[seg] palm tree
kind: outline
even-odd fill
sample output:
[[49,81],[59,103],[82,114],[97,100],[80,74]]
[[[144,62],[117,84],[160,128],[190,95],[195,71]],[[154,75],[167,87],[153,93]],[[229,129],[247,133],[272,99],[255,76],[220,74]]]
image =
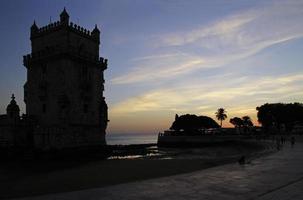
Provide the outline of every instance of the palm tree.
[[226,119],[227,117],[226,112],[224,108],[219,108],[215,114],[216,114],[216,117],[219,121],[220,119],[221,125],[220,123],[222,129],[222,121]]

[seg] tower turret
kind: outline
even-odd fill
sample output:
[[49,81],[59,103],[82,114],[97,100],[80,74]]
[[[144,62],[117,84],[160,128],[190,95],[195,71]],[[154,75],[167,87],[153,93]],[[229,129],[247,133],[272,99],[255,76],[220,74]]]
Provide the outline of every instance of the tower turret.
[[68,25],[69,23],[69,16],[64,6],[64,9],[60,15],[60,20],[61,24]]
[[39,30],[38,25],[37,27],[35,20],[34,22],[30,29],[31,33],[31,36],[36,35],[34,34],[38,33]]
[[100,30],[98,28],[96,23],[95,27],[91,33],[91,35],[96,41],[100,42]]

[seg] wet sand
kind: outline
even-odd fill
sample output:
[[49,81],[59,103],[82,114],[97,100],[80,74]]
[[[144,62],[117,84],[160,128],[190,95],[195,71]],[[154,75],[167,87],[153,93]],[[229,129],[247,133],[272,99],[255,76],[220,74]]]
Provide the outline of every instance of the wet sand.
[[[190,172],[237,161],[240,155],[256,156],[256,152],[263,153],[269,151],[264,151],[269,146],[263,145],[248,145],[244,145],[227,147],[219,147],[207,148],[207,152],[211,152],[218,156],[198,157],[189,157],[191,151],[187,150],[187,155],[182,153],[171,159],[133,159],[111,160],[105,160],[85,162],[81,161],[61,161],[43,162],[11,163],[0,166],[0,198],[9,197],[19,197],[71,191],[108,186],[117,184],[137,181]],[[199,154],[203,153],[194,149],[192,152]]]

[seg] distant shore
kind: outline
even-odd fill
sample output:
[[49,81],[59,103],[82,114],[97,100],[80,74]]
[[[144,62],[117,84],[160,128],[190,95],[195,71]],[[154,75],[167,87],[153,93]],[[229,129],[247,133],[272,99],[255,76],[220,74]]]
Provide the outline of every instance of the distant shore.
[[[237,161],[241,155],[245,155],[249,159],[275,151],[271,142],[244,142],[242,143],[236,143],[209,147],[198,149],[181,149],[160,148],[156,150],[161,153],[154,157],[141,157],[134,159],[93,160],[89,162],[85,162],[77,160],[71,161],[55,161],[12,163],[1,165],[0,172],[0,198],[19,197],[71,191],[100,187],[161,177],[174,175],[182,173],[186,173]],[[141,145],[113,145],[112,148],[120,150],[124,149],[131,155],[140,153],[144,155],[153,144],[143,144]],[[130,148],[132,153],[129,152]]]

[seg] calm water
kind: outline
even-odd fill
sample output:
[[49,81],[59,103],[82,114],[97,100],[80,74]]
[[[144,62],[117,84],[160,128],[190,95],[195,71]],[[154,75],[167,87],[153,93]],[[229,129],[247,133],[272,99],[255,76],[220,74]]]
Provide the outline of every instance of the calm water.
[[107,134],[106,137],[107,144],[112,145],[116,145],[120,144],[120,145],[139,144],[144,144],[153,143],[157,143],[157,134]]
[[[220,145],[201,148],[171,148],[157,147],[157,145],[153,145],[146,147],[132,147],[131,149],[127,148],[116,148],[113,152],[112,156],[107,159],[204,159],[208,161],[218,161],[218,159],[227,160],[225,159],[237,160],[242,154],[250,155],[254,154],[263,149],[259,146],[251,145],[247,145],[244,143],[241,145],[226,145],[220,146]],[[106,136],[107,144],[112,145],[118,145],[141,144],[146,144],[157,143],[157,134],[109,134]],[[266,146],[269,145],[268,149],[272,148],[272,146],[266,143],[262,144]]]

